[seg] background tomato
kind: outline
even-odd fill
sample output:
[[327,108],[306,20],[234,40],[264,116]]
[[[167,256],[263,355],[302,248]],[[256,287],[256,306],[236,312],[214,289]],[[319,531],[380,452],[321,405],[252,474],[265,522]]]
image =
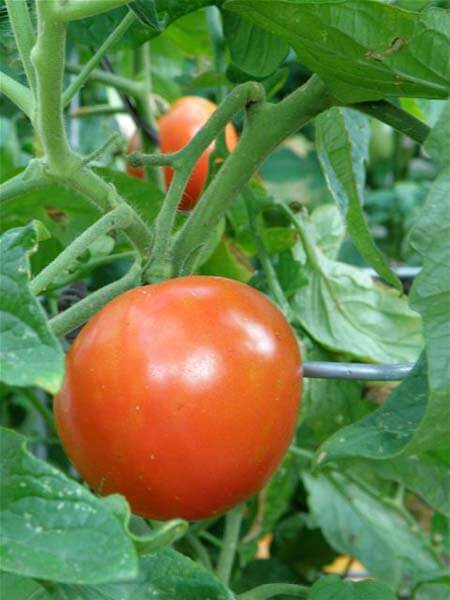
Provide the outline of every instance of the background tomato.
[[[158,120],[160,140],[160,148],[163,153],[175,152],[184,147],[194,136],[198,130],[202,127],[217,108],[216,104],[204,98],[193,96],[186,96],[176,101],[168,112]],[[183,211],[192,209],[200,195],[207,178],[209,157],[214,148],[214,142],[201,156],[196,164],[188,183],[180,207]],[[225,134],[228,150],[232,151],[236,146],[238,139],[236,131],[233,125],[228,123]],[[128,149],[129,153],[141,150],[140,132],[136,131],[130,141]],[[128,167],[127,171],[130,175],[140,178],[145,177],[143,168]],[[169,185],[173,176],[173,169],[166,167],[164,171],[166,184]]]
[[177,517],[201,519],[223,512],[258,491],[273,473],[289,444],[295,427],[301,387],[301,359],[296,338],[281,312],[259,292],[244,284],[224,278],[193,276],[175,279],[129,291],[109,303],[83,329],[68,354],[65,384],[55,401],[55,415],[63,444],[77,469],[96,491],[103,494],[118,492],[126,496],[135,512],[149,518],[162,519]]

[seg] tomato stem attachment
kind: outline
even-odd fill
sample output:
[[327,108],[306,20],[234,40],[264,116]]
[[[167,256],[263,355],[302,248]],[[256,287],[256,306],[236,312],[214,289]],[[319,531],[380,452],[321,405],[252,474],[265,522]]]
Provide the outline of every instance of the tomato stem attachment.
[[55,335],[62,336],[82,325],[94,314],[101,308],[111,300],[120,294],[140,284],[141,264],[139,257],[125,276],[93,293],[62,313],[53,318],[49,321],[49,325]]
[[245,505],[238,505],[228,512],[225,517],[225,531],[223,541],[223,545],[219,557],[216,572],[218,577],[226,584],[229,582],[239,539],[239,536]]

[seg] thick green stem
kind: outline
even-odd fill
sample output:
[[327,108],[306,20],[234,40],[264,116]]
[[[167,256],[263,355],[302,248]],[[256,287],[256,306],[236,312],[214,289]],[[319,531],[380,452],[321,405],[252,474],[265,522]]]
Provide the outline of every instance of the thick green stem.
[[128,155],[128,162],[132,167],[147,166],[172,166],[180,162],[181,162],[181,152],[177,152],[164,154],[153,154],[145,155],[138,152],[135,152]]
[[37,41],[32,51],[32,61],[36,70],[37,84],[37,94],[35,126],[42,142],[50,169],[54,174],[64,177],[75,170],[78,163],[76,155],[70,149],[66,135],[63,118],[62,91],[65,55],[66,29],[65,24],[56,19],[54,12],[57,5],[56,0],[37,0],[36,4],[38,20],[38,32]]
[[174,226],[177,209],[192,171],[198,159],[220,132],[233,117],[248,104],[261,101],[264,97],[263,88],[258,84],[252,82],[236,87],[195,136],[188,146],[175,155],[175,161],[174,166],[176,171],[163,206],[155,223],[155,238],[152,251],[153,257],[152,262],[158,265],[163,264],[167,258],[167,253],[170,241],[170,236]]
[[[98,70],[94,70],[89,73],[88,80],[97,82],[114,88],[117,90],[134,98],[138,98],[142,94],[143,86],[142,82],[135,82],[130,79],[113,74],[106,71]],[[66,66],[66,71],[70,73],[81,73],[83,69],[80,65],[68,64]]]
[[219,556],[216,572],[218,577],[226,584],[229,582],[232,570],[234,560],[239,540],[239,536],[245,505],[238,505],[226,514],[225,521],[225,530],[221,552]]
[[96,239],[114,229],[122,229],[128,227],[133,218],[133,212],[131,208],[126,205],[122,205],[105,215],[87,229],[77,238],[31,281],[29,285],[31,291],[35,296],[44,290],[75,261],[76,258],[85,252],[88,248]]
[[63,94],[63,105],[67,106],[78,91],[85,83],[95,68],[100,62],[108,50],[119,40],[120,40],[129,28],[136,20],[134,13],[129,12],[112,32],[103,43],[97,51],[83,68],[78,75],[70,84]]
[[[57,2],[57,5],[55,9],[55,15],[60,19],[65,22],[82,19],[94,16],[128,4],[131,0],[65,0]],[[50,0],[43,0],[48,2]]]
[[71,118],[83,118],[95,116],[107,116],[119,114],[123,113],[127,114],[127,111],[124,106],[105,104],[98,104],[100,105],[88,106],[82,106],[75,109],[69,113]]
[[60,280],[55,285],[48,287],[48,292],[55,291],[67,286],[71,283],[80,280],[89,276],[95,269],[121,260],[136,259],[137,255],[136,251],[125,251],[103,256],[93,259],[86,264],[81,265],[80,268],[73,272],[65,278]]
[[32,93],[30,89],[2,72],[0,72],[0,93],[8,97],[30,120],[33,118],[34,102]]
[[30,162],[25,170],[17,175],[1,184],[0,189],[0,202],[4,202],[8,200],[22,195],[26,193],[47,186],[51,181],[45,172],[43,163],[40,160],[36,159]]
[[[108,183],[98,176],[89,168],[84,168],[67,178],[60,180],[66,185],[68,185],[79,192],[88,199],[103,212],[107,211],[125,202],[120,196],[114,186]],[[130,240],[141,255],[144,262],[149,259],[152,238],[149,229],[137,213],[134,213],[133,222],[125,231]]]
[[[153,114],[152,106],[150,100],[152,92],[151,62],[150,45],[151,44],[147,43],[142,45],[140,49],[143,75],[143,88],[141,93],[136,99],[136,104],[139,114],[148,125],[152,127],[156,132],[157,124]],[[157,168],[155,169],[146,169],[147,179],[155,184],[161,191],[165,192],[165,187],[162,170]],[[152,152],[158,149],[157,145],[145,135],[141,135],[144,152]]]
[[126,275],[120,279],[91,294],[73,306],[49,321],[49,325],[55,335],[62,336],[82,325],[94,314],[101,308],[116,296],[134,287],[140,283],[141,264],[140,260],[137,260]]
[[265,246],[264,241],[258,227],[256,215],[256,201],[250,187],[246,186],[243,191],[243,196],[246,204],[250,230],[252,234],[257,250],[257,254],[259,259],[270,290],[274,298],[288,319],[291,312],[290,306],[279,283],[278,278]]
[[239,595],[237,600],[267,600],[276,596],[284,595],[291,596],[298,598],[302,598],[306,600],[309,596],[309,591],[307,587],[291,584],[275,583],[277,584],[265,584]]
[[406,111],[396,106],[390,102],[383,100],[382,101],[361,103],[353,105],[349,108],[354,108],[379,120],[387,124],[423,145],[431,130],[427,125]]
[[211,182],[188,220],[177,237],[173,251],[173,262],[175,273],[181,275],[190,273],[195,267],[195,262],[199,252],[207,237],[234,201],[241,190],[250,179],[257,168],[274,148],[288,136],[296,131],[321,112],[333,104],[326,87],[317,76],[313,76],[308,83],[294,92],[277,105],[257,104],[247,111],[247,122],[242,136],[236,148],[228,157],[216,176]]
[[30,88],[34,92],[36,88],[36,78],[34,68],[30,58],[32,49],[35,43],[35,34],[28,7],[27,0],[6,0],[6,5],[8,12],[10,23],[12,28],[19,53]]

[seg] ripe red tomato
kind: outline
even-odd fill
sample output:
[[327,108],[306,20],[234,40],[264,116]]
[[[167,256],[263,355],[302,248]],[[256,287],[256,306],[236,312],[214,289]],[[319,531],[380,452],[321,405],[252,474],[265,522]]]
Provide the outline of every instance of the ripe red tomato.
[[259,292],[245,284],[219,277],[191,276],[166,281],[128,291],[105,306],[84,328],[69,351],[64,386],[55,400],[56,423],[65,449],[83,478],[100,494],[121,493],[126,497],[135,513],[154,519],[181,517],[192,520],[206,518],[223,512],[257,492],[274,472],[289,444],[295,427],[301,389],[301,358],[296,338],[282,313]]
[[[216,104],[204,98],[192,96],[186,96],[176,101],[168,112],[159,119],[160,150],[164,153],[168,153],[177,151],[184,147],[189,142],[217,108]],[[200,195],[207,178],[209,157],[215,147],[213,142],[201,156],[196,164],[186,187],[180,206],[181,210],[189,210],[193,208]],[[230,122],[226,127],[225,134],[228,150],[232,151],[236,146],[238,139],[236,130]],[[128,149],[129,153],[141,150],[141,141],[137,130],[130,141]],[[140,178],[144,178],[144,170],[140,168],[128,167],[127,171],[129,175]],[[173,175],[173,169],[167,166],[164,170],[166,185],[170,185]]]

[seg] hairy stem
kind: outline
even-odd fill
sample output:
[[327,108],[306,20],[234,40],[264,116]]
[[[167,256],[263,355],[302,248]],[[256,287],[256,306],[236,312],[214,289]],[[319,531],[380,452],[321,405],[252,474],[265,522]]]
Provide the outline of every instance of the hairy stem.
[[29,285],[32,293],[36,295],[44,290],[61,274],[73,263],[75,259],[85,252],[88,248],[96,239],[112,230],[124,228],[128,227],[132,220],[133,216],[132,210],[126,205],[121,205],[101,218],[86,230],[67,247],[46,267],[31,281]]
[[[142,91],[136,99],[136,105],[139,114],[143,119],[156,133],[157,129],[157,124],[153,114],[152,106],[150,100],[152,92],[151,62],[150,45],[151,44],[147,43],[142,45],[140,49],[142,66],[144,79]],[[162,170],[158,168],[154,169],[146,169],[147,179],[155,184],[161,191],[165,192],[165,187]],[[151,140],[144,132],[141,136],[142,140],[142,147],[145,152],[152,152],[158,149],[159,145],[156,140]]]
[[49,322],[50,327],[56,336],[62,336],[82,325],[94,314],[115,297],[125,291],[134,287],[140,283],[141,263],[138,258],[125,276],[93,293],[62,313],[51,319]]
[[34,102],[32,93],[29,88],[20,83],[6,74],[7,73],[0,72],[0,94],[7,96],[31,121],[33,117]]
[[36,70],[37,84],[37,100],[35,125],[44,148],[50,171],[57,175],[65,176],[76,169],[77,161],[76,155],[70,149],[67,138],[63,120],[62,90],[65,55],[66,29],[64,24],[55,18],[54,12],[56,4],[54,0],[37,0],[36,4],[38,20],[38,32],[37,41],[32,52],[32,61]]
[[66,0],[63,2],[58,2],[55,12],[56,16],[63,21],[70,21],[82,19],[94,16],[128,4],[130,0]]
[[219,557],[216,571],[219,578],[227,585],[230,579],[233,564],[239,539],[240,529],[244,511],[245,505],[239,505],[227,513],[225,519],[225,531],[223,541],[223,545]]
[[108,50],[119,40],[120,40],[129,28],[136,20],[134,13],[129,12],[103,43],[97,51],[82,69],[78,75],[70,84],[63,94],[63,105],[67,106],[78,91],[85,83],[94,69],[100,62]]
[[86,264],[81,265],[80,268],[70,274],[65,278],[57,282],[57,284],[50,286],[47,291],[51,292],[67,286],[73,282],[78,281],[90,275],[90,273],[99,267],[111,264],[117,261],[137,258],[137,252],[132,250],[128,251],[120,252],[99,257],[91,260]]
[[[79,192],[92,202],[104,212],[120,204],[125,204],[125,200],[119,195],[115,187],[104,180],[93,172],[91,169],[85,168],[64,181],[68,185]],[[149,230],[146,225],[138,214],[134,213],[133,222],[125,231],[130,240],[142,257],[144,261],[148,260],[150,253],[152,239]]]
[[30,191],[42,188],[49,184],[50,180],[44,170],[43,164],[40,160],[36,159],[30,162],[25,170],[0,185],[0,202],[4,202],[8,200],[24,194]]
[[257,102],[263,99],[263,90],[260,85],[252,82],[236,87],[185,148],[174,156],[175,162],[175,175],[171,183],[166,199],[155,223],[155,237],[153,249],[153,262],[162,263],[168,258],[167,253],[170,241],[170,236],[175,222],[176,212],[183,195],[185,188],[195,164],[201,155],[231,119],[250,102]]
[[[94,70],[89,73],[88,80],[97,82],[114,88],[118,91],[135,98],[139,97],[142,93],[143,85],[141,82],[136,82],[129,79],[106,71],[98,70]],[[79,65],[71,64],[70,63],[66,65],[66,71],[70,73],[81,73],[84,68]]]
[[36,88],[36,78],[34,68],[30,58],[32,49],[35,43],[35,32],[26,0],[6,0],[6,5],[12,29],[21,60],[28,82],[33,93]]
[[308,83],[294,92],[277,105],[265,104],[260,103],[250,107],[247,113],[247,122],[242,136],[237,146],[227,159],[200,199],[190,217],[178,235],[173,248],[173,260],[174,270],[177,275],[189,274],[195,267],[195,262],[199,252],[207,237],[234,201],[241,190],[250,179],[257,168],[274,148],[288,136],[296,131],[321,112],[333,104],[326,87],[317,76],[313,76]]

